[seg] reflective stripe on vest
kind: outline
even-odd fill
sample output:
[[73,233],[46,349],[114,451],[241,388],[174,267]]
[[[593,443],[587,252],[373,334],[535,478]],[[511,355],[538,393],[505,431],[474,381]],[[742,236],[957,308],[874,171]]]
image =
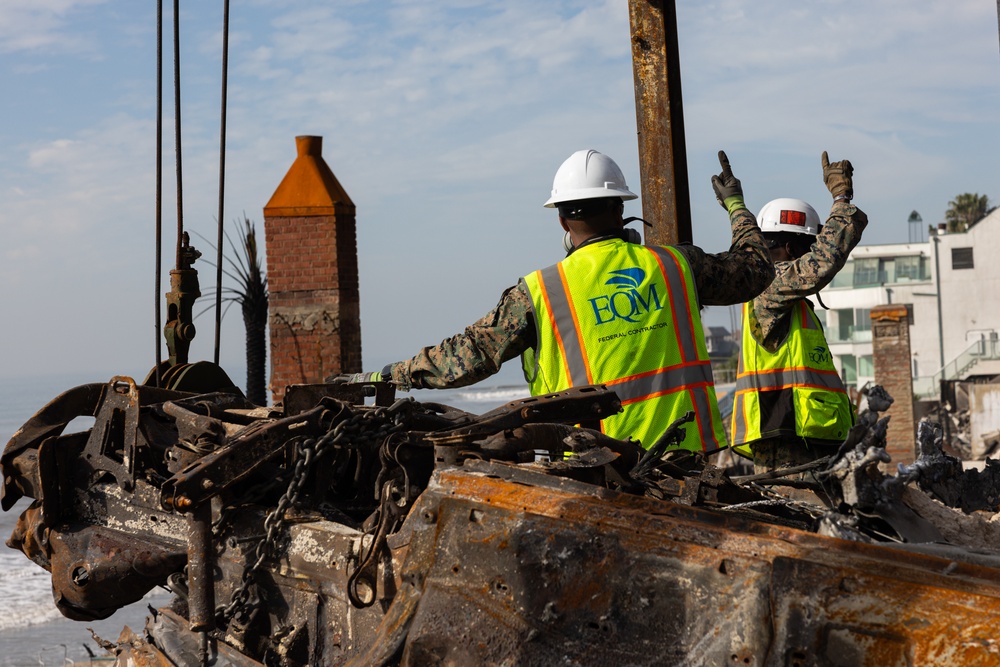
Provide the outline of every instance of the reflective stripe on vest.
[[805,299],[801,299],[796,306],[799,309],[800,323],[802,329],[820,329],[818,321],[807,304]]
[[567,375],[570,379],[570,386],[593,384],[584,351],[578,336],[574,335],[563,336],[561,332],[574,333],[578,330],[578,325],[575,310],[568,296],[570,292],[560,263],[541,270],[541,282],[551,318],[551,323],[565,363]]
[[[583,384],[604,383],[618,394],[626,410],[602,422],[602,431],[621,439],[633,436],[649,448],[672,421],[688,410],[695,411],[695,424],[686,427],[685,449],[726,446],[690,270],[685,257],[668,248],[639,246],[615,240],[584,247],[562,262],[524,277],[536,314],[538,348],[533,370],[529,356],[525,355],[525,370],[533,395],[550,393]],[[643,276],[643,283],[630,283],[638,276]],[[663,286],[663,304],[657,288]]]
[[755,389],[764,391],[795,387],[808,387],[826,389],[834,391],[844,391],[843,384],[836,371],[823,371],[806,367],[762,370],[754,374],[746,374],[737,378],[736,391],[743,391]]
[[[749,456],[749,447],[741,446],[765,437],[786,436],[840,441],[854,422],[853,410],[843,384],[833,365],[823,330],[811,308],[802,300],[792,308],[788,336],[775,353],[769,353],[757,344],[750,333],[749,304],[743,306],[743,336],[733,406],[731,433],[734,449]],[[790,392],[782,404],[786,407],[785,412],[762,415],[761,392],[784,392]]]

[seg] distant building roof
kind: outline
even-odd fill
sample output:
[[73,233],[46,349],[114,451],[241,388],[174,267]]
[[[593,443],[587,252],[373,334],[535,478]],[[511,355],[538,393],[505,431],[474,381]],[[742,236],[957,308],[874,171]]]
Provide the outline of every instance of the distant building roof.
[[705,325],[704,328],[706,333],[711,336],[716,337],[724,337],[729,336],[730,333],[729,330],[724,327],[718,326],[709,326]]

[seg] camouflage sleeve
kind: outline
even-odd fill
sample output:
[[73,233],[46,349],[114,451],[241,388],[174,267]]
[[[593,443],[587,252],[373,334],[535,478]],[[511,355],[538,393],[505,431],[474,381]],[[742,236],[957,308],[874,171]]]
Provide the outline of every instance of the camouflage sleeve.
[[414,388],[450,388],[470,385],[495,374],[503,363],[518,356],[526,349],[534,345],[536,334],[530,297],[520,283],[505,291],[496,307],[461,333],[451,337],[432,347],[424,347],[414,358],[388,365],[392,380],[404,391]]
[[716,254],[710,254],[693,245],[681,245],[675,247],[687,257],[694,274],[700,305],[726,305],[746,302],[752,299],[768,286],[774,276],[774,269],[769,253],[754,216],[746,208],[735,210],[731,216],[732,242],[730,250]]
[[859,243],[867,222],[867,216],[855,206],[847,202],[835,202],[826,223],[808,253],[793,261],[776,264],[776,277],[769,287],[753,300],[751,316],[751,332],[759,343],[768,351],[775,351],[787,334],[788,322],[787,315],[794,304],[803,298],[817,293],[829,284],[845,264],[852,249]]

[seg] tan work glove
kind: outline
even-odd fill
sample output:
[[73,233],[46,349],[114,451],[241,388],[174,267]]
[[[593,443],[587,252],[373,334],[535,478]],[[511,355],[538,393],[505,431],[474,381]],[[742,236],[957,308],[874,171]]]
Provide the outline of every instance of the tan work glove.
[[846,160],[830,163],[827,152],[824,151],[821,158],[824,180],[835,201],[841,200],[850,201],[853,197],[853,167],[850,161]]

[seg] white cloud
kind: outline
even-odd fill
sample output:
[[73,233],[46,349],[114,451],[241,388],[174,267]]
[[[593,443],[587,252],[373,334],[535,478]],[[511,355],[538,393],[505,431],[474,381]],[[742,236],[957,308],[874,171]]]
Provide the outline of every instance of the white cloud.
[[0,52],[37,51],[45,50],[49,54],[88,51],[90,42],[86,37],[74,32],[72,21],[73,14],[102,4],[107,0],[5,0],[0,11]]
[[[501,289],[529,271],[559,258],[560,231],[550,212],[541,208],[558,163],[577,148],[590,146],[616,157],[634,190],[639,188],[627,3],[620,0],[541,2],[534,0],[369,1],[273,0],[234,4],[231,17],[226,222],[245,212],[261,224],[261,209],[294,158],[294,135],[324,135],[324,155],[358,206],[365,363],[374,368],[454,332],[493,306]],[[717,171],[716,150],[726,148],[752,202],[792,192],[818,203],[828,196],[820,179],[819,152],[856,162],[859,198],[873,221],[865,240],[891,241],[906,233],[905,216],[916,207],[931,222],[958,191],[988,191],[996,183],[998,43],[993,5],[975,0],[923,4],[919,9],[901,0],[822,0],[806,4],[780,0],[677,2],[687,147],[696,241],[714,252],[729,246],[725,217],[713,199],[708,178]],[[154,115],[151,39],[156,24],[145,26],[128,0],[23,2],[6,3],[0,15],[0,46],[14,79],[0,130],[0,191],[11,194],[0,213],[0,284],[26,286],[6,307],[56,329],[65,321],[115,324],[115,343],[87,338],[91,360],[109,364],[124,354],[145,360],[151,310]],[[212,238],[217,205],[221,9],[209,3],[186,5],[182,30],[185,226]],[[165,263],[172,261],[174,206],[171,78],[168,52],[165,91],[163,212]],[[0,347],[31,350],[31,337],[7,331]]]

